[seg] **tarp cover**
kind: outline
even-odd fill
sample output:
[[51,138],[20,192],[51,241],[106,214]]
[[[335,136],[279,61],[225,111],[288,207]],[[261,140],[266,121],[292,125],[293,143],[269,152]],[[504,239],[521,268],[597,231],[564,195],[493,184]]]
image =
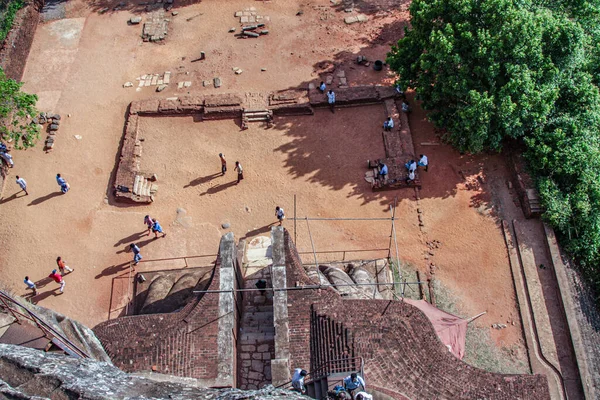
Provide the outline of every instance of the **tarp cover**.
[[457,358],[462,360],[464,356],[466,339],[467,324],[467,320],[448,313],[437,308],[424,300],[414,300],[405,298],[404,301],[420,309],[425,314],[432,324],[436,333],[440,339],[446,346]]

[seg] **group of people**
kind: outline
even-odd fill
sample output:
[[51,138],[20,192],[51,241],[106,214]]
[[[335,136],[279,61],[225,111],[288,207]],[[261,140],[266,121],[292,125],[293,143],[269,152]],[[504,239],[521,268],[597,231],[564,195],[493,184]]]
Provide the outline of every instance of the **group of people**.
[[[352,373],[343,380],[343,385],[336,385],[332,391],[328,392],[328,399],[341,399],[364,400],[372,400],[374,397],[366,392],[364,379],[356,373]],[[292,380],[292,389],[303,394],[307,392],[305,385],[305,379],[309,372],[300,368],[295,368]]]
[[[418,162],[411,160],[406,163],[405,166],[407,170],[407,176],[405,180],[407,184],[415,180],[417,167],[422,167],[426,171],[428,171],[428,160],[427,155],[421,154]],[[385,183],[385,181],[389,172],[389,169],[387,165],[381,161],[378,164],[378,173],[377,178]]]
[[[151,232],[155,234],[155,239],[158,238],[158,234],[162,234],[162,238],[166,236],[166,233],[156,218],[153,218],[149,215],[145,215],[144,219],[144,223],[147,228],[147,232],[146,236],[150,236]],[[134,243],[131,243],[128,250],[133,253],[133,266],[137,265],[142,259],[141,251],[138,245]]]
[[[74,271],[74,269],[70,268],[63,259],[59,256],[56,260],[57,265],[59,269],[53,269],[51,273],[48,277],[50,278],[60,285],[59,290],[60,295],[64,292],[64,288],[66,284],[64,278],[65,275]],[[26,285],[27,289],[32,290],[34,296],[38,294],[37,289],[36,283],[31,280],[29,276],[25,276],[24,281]]]
[[[237,171],[237,180],[236,184],[237,184],[241,183],[239,182],[244,179],[243,172],[243,168],[240,162],[236,160],[234,171]],[[219,153],[219,156],[221,164],[221,170],[222,176],[224,176],[227,170],[227,162],[223,153]]]
[[[56,180],[62,193],[65,194],[69,191],[70,187],[69,183],[62,177],[60,173],[56,175]],[[21,177],[18,175],[16,175],[16,183],[21,189],[21,191],[25,192],[25,195],[28,195],[27,184],[26,180]],[[19,191],[17,194],[20,193]]]

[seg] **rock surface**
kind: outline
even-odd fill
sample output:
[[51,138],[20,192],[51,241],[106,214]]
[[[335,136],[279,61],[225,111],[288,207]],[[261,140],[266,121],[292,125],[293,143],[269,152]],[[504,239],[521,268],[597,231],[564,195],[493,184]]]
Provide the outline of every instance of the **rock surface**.
[[0,344],[0,397],[37,400],[53,398],[104,399],[221,399],[225,400],[244,399],[276,399],[283,398],[293,400],[309,399],[297,393],[268,386],[260,390],[246,391],[235,389],[210,389],[198,387],[196,381],[158,374],[157,379],[130,375],[107,363],[86,359],[77,359],[67,356],[54,354],[17,346]]

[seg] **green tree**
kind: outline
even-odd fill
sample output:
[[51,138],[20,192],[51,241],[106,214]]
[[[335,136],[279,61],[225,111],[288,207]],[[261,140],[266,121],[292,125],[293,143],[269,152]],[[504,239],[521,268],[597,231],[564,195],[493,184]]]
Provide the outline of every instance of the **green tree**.
[[3,140],[14,142],[17,149],[31,147],[35,144],[35,140],[39,138],[40,129],[38,124],[32,123],[31,118],[38,114],[35,107],[38,97],[34,94],[28,94],[21,91],[22,84],[12,79],[8,79],[1,68],[0,71],[0,134]]

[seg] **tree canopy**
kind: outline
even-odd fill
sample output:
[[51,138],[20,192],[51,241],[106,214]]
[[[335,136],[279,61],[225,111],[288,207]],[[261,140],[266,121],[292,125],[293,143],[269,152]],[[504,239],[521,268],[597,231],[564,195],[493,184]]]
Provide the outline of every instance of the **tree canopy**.
[[433,123],[446,131],[445,139],[462,152],[500,151],[507,140],[518,140],[525,145],[525,155],[546,209],[544,217],[557,231],[564,246],[600,288],[600,271],[597,265],[600,260],[600,96],[598,87],[600,73],[600,0],[413,0],[410,7],[411,25],[388,55],[388,63],[399,75],[400,84],[407,88],[413,88]]
[[0,67],[0,135],[3,140],[15,142],[15,148],[25,148],[33,146],[36,140],[39,136],[39,124],[33,124],[31,118],[37,114],[35,107],[38,97],[34,94],[28,94],[21,91],[22,84],[12,79],[8,79]]

